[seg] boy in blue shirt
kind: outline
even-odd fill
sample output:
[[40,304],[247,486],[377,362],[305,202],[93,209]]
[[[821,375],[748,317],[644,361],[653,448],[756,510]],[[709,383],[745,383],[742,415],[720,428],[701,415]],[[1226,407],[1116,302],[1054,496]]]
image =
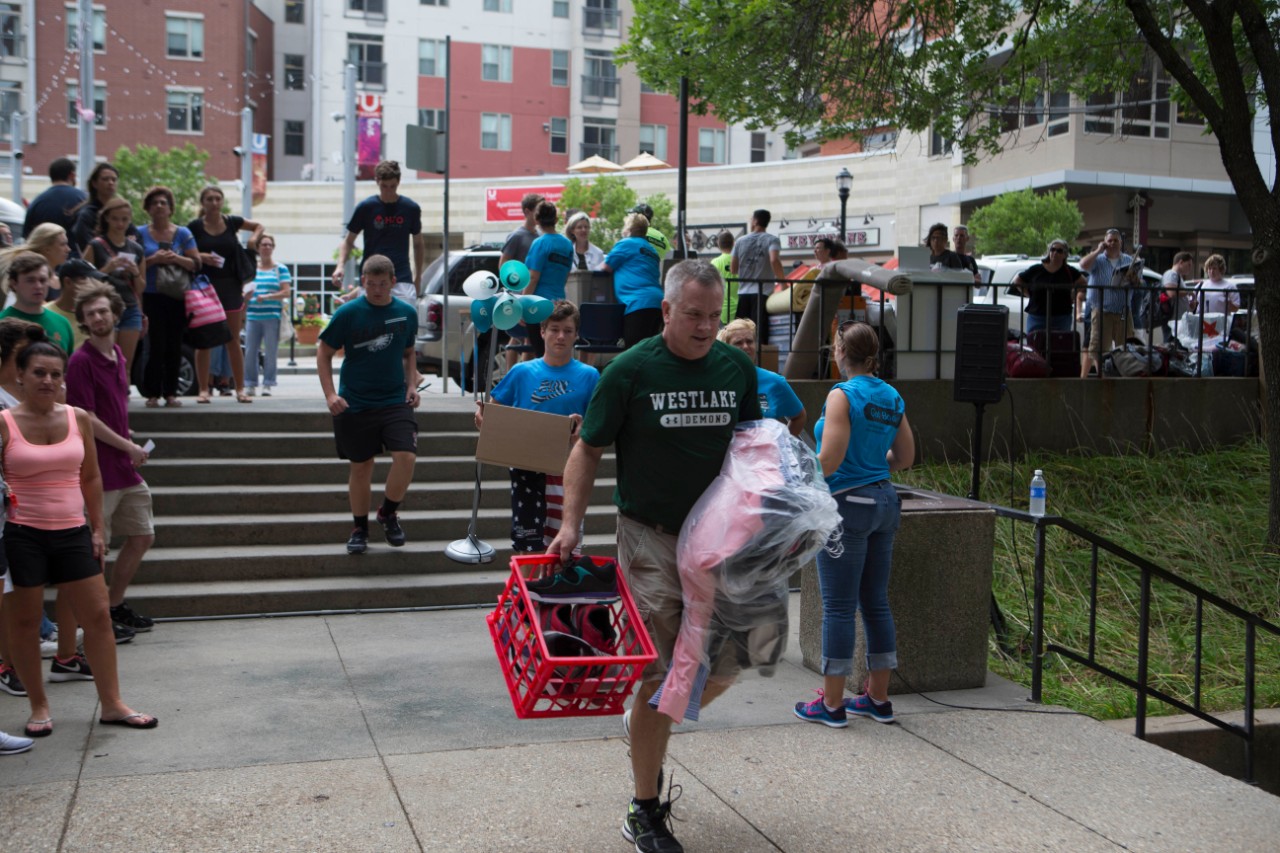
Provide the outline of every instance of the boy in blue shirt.
[[[571,301],[558,300],[550,316],[540,326],[546,353],[540,358],[513,366],[492,393],[493,402],[503,405],[569,416],[573,419],[574,438],[600,375],[595,368],[574,359],[574,346],[579,332],[579,311]],[[516,552],[542,552],[559,531],[563,504],[563,477],[515,468],[510,470],[512,485],[512,545]],[[477,429],[483,424],[483,403],[478,402],[475,420]]]

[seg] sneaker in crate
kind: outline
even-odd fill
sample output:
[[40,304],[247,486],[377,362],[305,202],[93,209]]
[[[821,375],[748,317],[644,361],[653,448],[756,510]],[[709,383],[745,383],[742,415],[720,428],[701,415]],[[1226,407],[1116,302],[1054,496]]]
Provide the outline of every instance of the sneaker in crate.
[[584,556],[560,571],[545,577],[531,580],[526,583],[530,598],[536,601],[557,604],[598,604],[616,601],[619,597],[617,590],[617,565],[612,559],[598,566],[590,558]]

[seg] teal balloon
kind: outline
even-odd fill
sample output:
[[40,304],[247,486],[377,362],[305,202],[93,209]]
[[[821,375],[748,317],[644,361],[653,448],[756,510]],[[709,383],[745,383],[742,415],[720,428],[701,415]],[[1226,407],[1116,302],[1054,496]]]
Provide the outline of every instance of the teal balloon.
[[491,297],[486,299],[477,299],[472,302],[471,309],[472,324],[477,332],[481,334],[488,331],[493,325],[493,310],[497,297]]
[[499,278],[503,287],[509,291],[518,292],[528,286],[530,278],[529,270],[523,262],[516,260],[510,260],[502,265],[499,271]]
[[521,308],[523,321],[527,324],[538,324],[549,318],[554,308],[554,302],[547,298],[534,295],[521,295],[517,297]]
[[504,293],[497,298],[492,311],[493,318],[492,323],[495,328],[505,331],[510,329],[519,324],[521,320],[521,312],[519,304],[511,294]]

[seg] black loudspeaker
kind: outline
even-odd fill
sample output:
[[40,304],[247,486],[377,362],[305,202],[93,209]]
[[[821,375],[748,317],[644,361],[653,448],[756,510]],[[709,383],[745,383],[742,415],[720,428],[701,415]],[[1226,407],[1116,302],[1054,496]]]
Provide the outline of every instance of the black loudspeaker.
[[954,380],[954,401],[983,404],[1000,402],[1005,375],[1006,355],[1006,343],[1008,331],[1008,308],[1002,305],[968,304],[957,310],[956,354]]

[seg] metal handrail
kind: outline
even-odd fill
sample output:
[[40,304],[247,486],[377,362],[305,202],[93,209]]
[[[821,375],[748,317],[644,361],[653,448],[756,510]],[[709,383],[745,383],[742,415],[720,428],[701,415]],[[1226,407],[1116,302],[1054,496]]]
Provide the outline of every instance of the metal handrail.
[[[1245,756],[1244,782],[1254,783],[1253,762],[1256,635],[1260,629],[1280,639],[1280,627],[1169,571],[1068,519],[1058,516],[1034,516],[1024,511],[991,504],[997,516],[1032,524],[1035,528],[1032,631],[1034,646],[1032,664],[1032,701],[1040,703],[1042,699],[1044,657],[1050,653],[1059,654],[1134,690],[1136,694],[1135,737],[1146,738],[1146,701],[1149,696],[1242,739]],[[1045,583],[1045,537],[1048,527],[1057,527],[1090,543],[1091,553],[1088,651],[1084,652],[1055,643],[1046,643],[1044,637]],[[1151,590],[1152,579],[1168,582],[1194,597],[1196,603],[1193,701],[1188,703],[1151,685],[1148,678]],[[1097,661],[1096,641],[1099,566],[1098,556],[1100,549],[1137,569],[1140,598],[1137,672],[1135,677],[1130,677]],[[1240,726],[1204,711],[1201,706],[1202,640],[1204,609],[1206,603],[1244,624],[1245,637],[1244,725]]]

